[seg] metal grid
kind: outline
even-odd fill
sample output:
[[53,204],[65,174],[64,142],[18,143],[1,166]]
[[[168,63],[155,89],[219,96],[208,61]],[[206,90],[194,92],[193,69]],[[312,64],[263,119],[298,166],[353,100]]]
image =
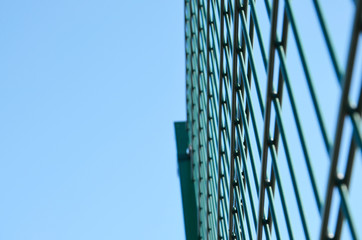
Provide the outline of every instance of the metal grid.
[[[352,76],[355,66],[356,51],[362,28],[362,1],[354,1],[353,23],[346,66],[342,67],[334,49],[319,0],[313,0],[313,6],[334,73],[340,87],[340,92],[338,116],[333,139],[327,129],[326,122],[315,85],[317,79],[313,79],[295,18],[294,10],[289,0],[262,1],[269,21],[261,25],[255,0],[185,0],[185,11],[186,88],[188,131],[191,145],[189,149],[192,161],[192,175],[195,187],[197,204],[199,237],[203,239],[259,239],[302,238],[296,226],[299,222],[305,239],[314,238],[310,230],[312,224],[306,215],[311,204],[315,205],[320,219],[318,223],[318,234],[320,239],[340,239],[343,226],[346,226],[352,239],[358,239],[358,229],[350,214],[352,210],[349,204],[349,186],[356,152],[361,153],[362,140],[361,125],[362,98],[360,93],[356,105],[349,100]],[[313,168],[313,161],[319,161],[312,156],[308,147],[308,132],[301,122],[300,107],[294,93],[297,89],[293,88],[293,74],[287,64],[287,41],[292,37],[294,41],[312,104],[317,123],[325,151],[329,159],[326,190],[318,188],[318,181],[322,181]],[[294,148],[288,139],[288,124],[285,120],[282,109],[283,100],[288,101],[302,152],[302,159],[294,159],[292,153]],[[345,170],[339,170],[341,142],[347,120],[352,122],[352,130]],[[304,183],[296,176],[298,171],[295,166],[295,161],[304,161],[308,177],[304,181],[311,185],[313,203],[308,202],[301,193],[301,187]],[[331,228],[329,222],[334,191],[338,191],[339,202],[335,227]],[[283,179],[281,172],[281,154],[285,160],[283,168],[287,170],[289,177]],[[289,200],[291,194],[295,202],[296,208],[291,208]],[[255,58],[259,54],[262,68],[258,67]],[[284,190],[287,180],[293,192]],[[281,21],[281,31],[278,32],[278,21]],[[264,34],[263,29],[267,28],[269,35]],[[283,90],[287,91],[287,98],[283,96]],[[269,45],[263,43],[269,39]]]

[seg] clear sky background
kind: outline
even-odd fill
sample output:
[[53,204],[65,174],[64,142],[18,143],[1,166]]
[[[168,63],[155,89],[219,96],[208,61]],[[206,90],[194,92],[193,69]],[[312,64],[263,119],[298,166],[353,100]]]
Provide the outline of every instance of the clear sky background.
[[0,197],[0,240],[115,239],[172,239],[185,239],[184,235],[180,188],[177,172],[173,120],[185,120],[184,33],[183,1],[165,1],[71,0],[54,1],[36,0],[29,1],[11,0],[0,2]]

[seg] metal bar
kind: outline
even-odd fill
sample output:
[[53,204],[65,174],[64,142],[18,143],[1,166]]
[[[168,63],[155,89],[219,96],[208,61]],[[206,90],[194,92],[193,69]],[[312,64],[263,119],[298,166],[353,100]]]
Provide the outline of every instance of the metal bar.
[[335,133],[334,144],[333,148],[331,152],[331,164],[329,173],[325,203],[323,211],[323,215],[320,234],[320,238],[321,240],[328,235],[328,230],[327,230],[333,191],[336,183],[336,173],[340,146],[345,117],[348,112],[348,98],[351,82],[353,68],[358,40],[358,35],[360,30],[362,9],[362,1],[358,1],[355,11],[353,27],[349,51],[346,69],[343,84],[343,88],[342,95],[340,103],[337,123],[337,127]]
[[[280,45],[284,50],[286,54],[287,41],[288,31],[288,27],[289,23],[285,9],[284,10],[282,28],[282,38],[280,44]],[[278,85],[277,94],[280,101],[280,107],[282,107],[283,90],[284,82],[281,67],[279,67],[278,80]],[[278,153],[279,139],[279,127],[277,123],[278,122],[275,122],[274,127],[274,136],[272,140],[273,143],[275,148],[276,154]],[[275,177],[274,168],[272,168],[271,171],[270,183],[271,185],[273,195],[274,195],[275,185]],[[271,212],[269,209],[268,217],[270,230],[271,232],[272,226],[272,219],[270,218]],[[288,232],[290,231],[288,228]]]
[[[254,22],[252,17],[250,15],[249,28],[249,38],[251,43],[251,47],[253,47],[254,37]],[[252,75],[251,77],[252,72],[251,68],[251,64],[248,60],[247,65],[247,76],[249,87],[250,89],[251,85],[251,81]],[[245,17],[246,16],[247,16],[249,2],[248,0],[244,0],[244,5],[245,5],[243,9]],[[249,126],[250,115],[250,111],[249,106],[247,103],[245,111],[246,113],[248,124]],[[245,139],[243,143],[246,151],[246,155],[248,154],[246,146],[246,142]],[[245,55],[243,58],[245,59]],[[244,92],[243,90],[242,93]]]
[[201,122],[200,118],[201,112],[201,103],[200,98],[201,92],[200,80],[202,72],[201,71],[201,67],[200,58],[201,52],[200,33],[201,29],[200,28],[200,0],[197,0],[197,36],[196,38],[197,44],[197,89],[196,91],[198,104],[197,102],[197,112],[198,112],[197,116],[198,118],[197,122],[198,132],[197,130],[198,138],[197,137],[198,155],[198,188],[199,192],[197,196],[198,200],[198,212],[199,220],[198,218],[199,230],[199,237],[201,237],[202,222],[201,213],[202,208],[201,207],[201,195],[202,197],[201,183],[202,179],[201,174],[201,163],[202,165],[201,156]]
[[[191,75],[190,79],[191,89],[191,119],[192,119],[190,128],[192,133],[191,136],[190,142],[191,146],[192,146],[194,138],[195,134],[194,136],[193,130],[192,123],[195,122],[194,116],[193,111],[194,113],[194,106],[195,106],[193,98],[193,93],[194,89],[193,82],[193,77],[195,70],[193,66],[193,55],[195,54],[193,50],[193,45],[192,41],[194,33],[193,31],[192,24],[193,13],[192,12],[192,4],[190,0],[189,5],[190,22],[189,20],[190,27],[190,48],[191,52],[190,57]],[[193,182],[194,180],[195,182],[194,173],[194,160],[193,151],[194,151],[191,147],[190,155],[191,153],[191,170],[192,174],[191,174]]]
[[206,239],[209,240],[209,235],[211,227],[210,228],[209,220],[209,216],[211,211],[209,207],[209,195],[211,195],[209,187],[209,184],[208,184],[211,179],[211,175],[209,174],[210,168],[209,166],[212,159],[212,155],[210,153],[210,148],[209,146],[212,139],[212,134],[210,137],[210,121],[212,117],[211,115],[210,117],[210,103],[212,96],[210,93],[210,56],[209,58],[210,50],[210,6],[209,1],[211,0],[207,0],[207,54],[207,70],[206,68],[207,74],[207,111],[206,109],[207,115],[207,140],[206,138],[207,144],[206,146],[207,150],[207,168],[206,172],[207,176],[207,189],[206,196],[207,200],[206,209],[206,218],[207,230]]
[[[343,181],[348,190],[352,172],[352,167],[354,162],[354,158],[357,146],[356,143],[354,136],[352,135],[350,142],[350,146],[348,155],[347,164],[344,176],[342,177]],[[339,209],[337,220],[336,228],[335,233],[333,238],[337,240],[340,239],[343,221],[343,215],[342,204],[340,204]],[[360,116],[362,113],[361,108],[362,110],[362,85],[361,87],[360,94],[356,111]]]
[[259,200],[259,212],[258,219],[257,238],[258,240],[262,239],[262,228],[264,216],[265,186],[266,177],[267,159],[269,131],[270,124],[271,106],[272,95],[273,85],[273,76],[274,66],[275,48],[276,32],[277,24],[278,8],[279,0],[273,0],[272,14],[272,18],[270,30],[270,40],[269,57],[267,77],[267,93],[265,107],[264,125],[263,142],[262,160],[261,171],[260,185]]
[[221,142],[222,134],[222,116],[221,118],[223,99],[222,95],[223,87],[223,79],[224,75],[223,64],[224,58],[223,49],[225,45],[224,44],[224,11],[224,0],[221,0],[220,25],[220,61],[219,90],[219,117],[218,128],[219,126],[218,135],[218,140],[219,138],[218,145],[218,159],[219,165],[218,163],[219,168],[218,169],[218,197],[217,204],[218,202],[217,212],[218,210],[217,216],[218,214],[217,221],[217,236],[218,240],[221,237],[219,224],[221,220],[221,208],[220,204],[221,198],[221,182],[222,174],[221,170],[222,160],[222,140]]
[[229,190],[230,188],[229,195],[229,239],[232,239],[233,235],[235,234],[233,230],[234,228],[234,218],[235,214],[233,210],[234,204],[234,184],[233,186],[235,170],[234,164],[235,160],[235,136],[236,114],[236,93],[238,88],[237,79],[237,52],[239,48],[238,39],[238,32],[239,8],[240,8],[239,4],[239,0],[234,0],[234,5],[235,9],[234,14],[234,20],[233,24],[234,28],[233,33],[233,48],[232,46],[233,51],[232,56],[233,56],[232,65],[232,95],[231,126],[231,133],[230,156],[230,171]]

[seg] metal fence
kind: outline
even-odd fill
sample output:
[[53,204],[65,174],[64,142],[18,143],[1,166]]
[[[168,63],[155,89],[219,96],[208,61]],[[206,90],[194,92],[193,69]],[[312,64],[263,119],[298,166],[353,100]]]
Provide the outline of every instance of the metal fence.
[[[361,113],[362,109],[360,62],[362,18],[362,0],[339,1],[338,5],[347,4],[351,14],[345,16],[350,24],[345,25],[348,40],[345,49],[345,60],[339,56],[332,31],[334,27],[325,18],[323,5],[317,0],[312,1],[303,21],[298,20],[296,16],[298,0],[257,0],[185,0],[186,89],[187,109],[187,121],[192,167],[192,178],[195,187],[198,216],[199,239],[339,239],[343,236],[356,240],[362,232],[362,223],[354,219],[359,211],[351,202],[350,183],[354,176],[357,187],[353,196],[362,201],[361,192],[358,188],[358,182],[362,180],[361,161],[362,131]],[[320,53],[305,47],[303,34],[313,38],[314,33],[299,29],[310,15],[316,19],[315,23],[325,56],[319,64],[328,66],[313,74],[313,69],[318,69],[319,63],[315,64],[313,58]],[[302,90],[301,83],[305,86],[302,98],[297,96]],[[338,86],[333,90],[327,90],[331,86]],[[299,73],[295,68],[299,65]]]

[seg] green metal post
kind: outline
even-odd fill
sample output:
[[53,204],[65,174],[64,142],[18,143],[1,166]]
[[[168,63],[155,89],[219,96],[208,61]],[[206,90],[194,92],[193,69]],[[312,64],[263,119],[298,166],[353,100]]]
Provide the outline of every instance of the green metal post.
[[190,156],[188,152],[188,137],[186,127],[186,122],[174,122],[177,150],[177,155],[178,171],[180,179],[182,199],[184,219],[185,231],[187,240],[197,240],[197,220],[196,201],[194,185],[192,181],[191,174],[191,163]]

